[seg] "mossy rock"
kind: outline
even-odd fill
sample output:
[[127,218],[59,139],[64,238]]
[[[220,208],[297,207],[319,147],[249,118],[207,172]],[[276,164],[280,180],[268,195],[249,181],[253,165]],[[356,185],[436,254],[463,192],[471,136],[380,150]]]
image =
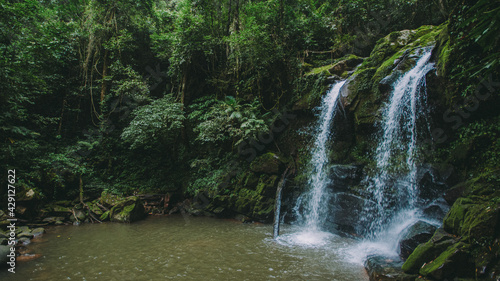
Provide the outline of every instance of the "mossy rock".
[[247,214],[251,213],[254,206],[259,198],[257,192],[253,190],[245,189],[241,189],[238,194],[238,197],[235,202],[233,208],[235,211],[241,214]]
[[258,219],[258,220],[267,222],[271,221],[272,215],[274,211],[274,199],[268,199],[266,200],[258,201],[253,210],[253,212],[252,217]]
[[434,260],[426,264],[419,270],[419,274],[439,280],[448,279],[452,279],[456,277],[470,277],[474,276],[475,268],[472,258],[469,252],[470,248],[470,245],[460,242],[449,247]]
[[53,204],[61,206],[68,207],[72,206],[74,204],[69,200],[59,200],[61,201],[57,201]]
[[456,241],[453,236],[446,232],[442,229],[438,229],[433,236],[427,243],[421,244],[412,252],[403,265],[402,268],[405,272],[413,274],[418,273],[420,269],[424,264],[429,262],[433,260],[437,257],[446,249],[455,243]]
[[276,185],[278,177],[277,175],[262,175],[259,180],[259,182],[256,188],[257,194],[261,195],[261,196],[273,198],[275,197],[276,189]]
[[103,212],[101,208],[99,208],[99,207],[96,203],[96,202],[92,201],[94,202],[88,202],[85,204],[89,207],[90,211],[99,216],[103,214]]
[[52,211],[58,213],[72,213],[72,210],[69,208],[61,206],[56,205],[52,207]]
[[373,81],[371,80],[376,71],[375,67],[363,71],[358,74],[351,84],[349,82],[348,90],[349,92],[343,100],[344,105],[349,107],[350,111],[354,111],[354,121],[357,126],[361,125],[362,126],[366,125],[371,126],[380,118],[380,114],[379,110],[381,105],[381,101],[380,96],[372,92]]
[[364,264],[366,270],[370,279],[370,280],[385,281],[397,280],[398,281],[414,281],[417,277],[416,275],[408,274],[402,271],[401,268],[402,260],[390,258],[382,256],[372,255],[368,256]]
[[437,51],[436,52],[438,57],[437,62],[437,69],[438,75],[444,77],[448,74],[449,60],[450,55],[452,50],[450,44],[448,23],[443,24],[443,28],[438,36],[436,47]]
[[475,196],[470,198],[460,198],[454,203],[444,220],[443,225],[444,229],[449,232],[463,237],[472,241],[487,238],[493,239],[496,235],[495,231],[496,231],[499,219],[499,212],[500,208],[496,202],[492,202],[484,201]]
[[349,73],[347,72],[352,70],[364,60],[354,55],[352,55],[352,56],[343,60],[341,60],[332,65],[331,66],[328,70],[329,73],[333,75],[337,75],[341,77],[346,78],[348,74]]
[[326,69],[321,75],[309,76],[304,77],[301,89],[297,92],[301,92],[301,95],[296,97],[292,109],[294,111],[299,111],[310,112],[314,108],[320,104],[322,96],[328,89],[328,80],[329,74]]
[[99,200],[101,204],[108,208],[109,208],[115,205],[123,200],[120,196],[114,195],[106,191],[103,191]]
[[117,204],[111,208],[109,216],[111,221],[118,222],[133,222],[141,219],[145,216],[145,212],[144,207],[141,201],[138,197],[133,196],[125,199]]
[[284,166],[284,160],[276,154],[271,152],[268,152],[268,153],[261,155],[251,162],[250,166],[250,170],[257,173],[278,174],[280,171]]
[[247,172],[243,178],[242,186],[246,188],[252,189],[256,187],[259,182],[260,177],[254,173],[252,172]]

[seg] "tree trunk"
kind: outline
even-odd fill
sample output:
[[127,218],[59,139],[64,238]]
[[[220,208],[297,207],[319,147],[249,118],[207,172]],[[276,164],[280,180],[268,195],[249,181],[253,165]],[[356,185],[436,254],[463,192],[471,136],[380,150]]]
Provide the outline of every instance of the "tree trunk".
[[83,185],[82,176],[80,173],[79,178],[79,192],[80,202],[83,203]]
[[61,135],[62,126],[64,113],[65,106],[67,102],[66,103],[66,99],[63,99],[62,107],[61,112],[60,119],[58,127],[57,135]]
[[[108,76],[108,50],[105,50],[105,52],[103,62],[102,82],[101,86],[100,101],[102,103],[105,97],[105,96],[107,89],[107,85],[106,76]],[[101,107],[101,111],[102,113],[102,109]]]

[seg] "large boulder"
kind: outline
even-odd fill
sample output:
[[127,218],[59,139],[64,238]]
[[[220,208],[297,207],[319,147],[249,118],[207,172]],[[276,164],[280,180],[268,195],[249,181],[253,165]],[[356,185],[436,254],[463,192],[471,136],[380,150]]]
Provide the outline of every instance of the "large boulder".
[[407,259],[408,257],[415,249],[419,244],[427,242],[433,235],[437,228],[430,224],[423,221],[418,221],[410,226],[406,228],[403,232],[404,233],[399,243],[400,251],[400,258]]
[[141,219],[145,216],[145,212],[144,207],[141,201],[138,197],[133,196],[125,199],[119,202],[111,208],[109,215],[111,221],[118,222],[133,222]]

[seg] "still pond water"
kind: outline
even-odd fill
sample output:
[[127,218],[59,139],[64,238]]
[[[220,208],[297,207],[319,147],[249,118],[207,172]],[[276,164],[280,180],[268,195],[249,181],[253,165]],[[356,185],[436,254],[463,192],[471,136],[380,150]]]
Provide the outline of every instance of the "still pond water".
[[352,249],[354,241],[329,234],[314,234],[300,233],[295,226],[282,226],[282,236],[277,240],[272,240],[272,225],[244,224],[237,221],[191,217],[184,219],[181,215],[168,217],[149,217],[145,220],[131,224],[108,223],[100,224],[87,224],[79,226],[61,226],[49,228],[43,237],[42,242],[32,243],[30,247],[43,256],[36,260],[18,264],[15,275],[1,271],[0,280],[195,280],[321,280],[360,281],[369,280],[361,263],[349,261],[348,249]]

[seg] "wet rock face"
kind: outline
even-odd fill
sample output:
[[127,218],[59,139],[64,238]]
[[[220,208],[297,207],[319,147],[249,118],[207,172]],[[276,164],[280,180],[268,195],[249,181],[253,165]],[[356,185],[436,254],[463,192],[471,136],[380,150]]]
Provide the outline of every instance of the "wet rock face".
[[441,203],[440,200],[436,200],[438,201],[433,202],[423,209],[423,214],[426,218],[437,221],[442,221],[445,216],[447,211],[450,210],[448,206]]
[[331,165],[328,175],[330,182],[329,188],[335,191],[346,191],[349,186],[354,186],[359,184],[363,178],[363,172],[362,174],[363,166],[361,165]]
[[401,268],[403,261],[397,258],[392,257],[392,258],[381,256],[374,255],[368,257],[364,264],[366,270],[369,276],[370,280],[375,281],[414,281],[417,277],[417,275],[409,274],[405,273]]
[[327,224],[326,226],[329,231],[335,232],[352,237],[361,237],[366,231],[366,226],[362,219],[364,207],[375,208],[375,203],[358,196],[344,192],[334,194],[332,200],[329,205],[332,208],[330,214],[327,219]]
[[442,175],[437,169],[429,165],[419,167],[417,174],[417,181],[419,189],[419,197],[423,200],[428,202],[433,200],[443,195],[446,190],[448,189],[448,185],[445,183],[447,179],[446,174]]
[[423,221],[418,221],[403,231],[404,233],[399,243],[400,253],[400,257],[403,259],[407,259],[412,252],[416,249],[419,244],[427,242],[433,235],[437,228],[430,224]]

